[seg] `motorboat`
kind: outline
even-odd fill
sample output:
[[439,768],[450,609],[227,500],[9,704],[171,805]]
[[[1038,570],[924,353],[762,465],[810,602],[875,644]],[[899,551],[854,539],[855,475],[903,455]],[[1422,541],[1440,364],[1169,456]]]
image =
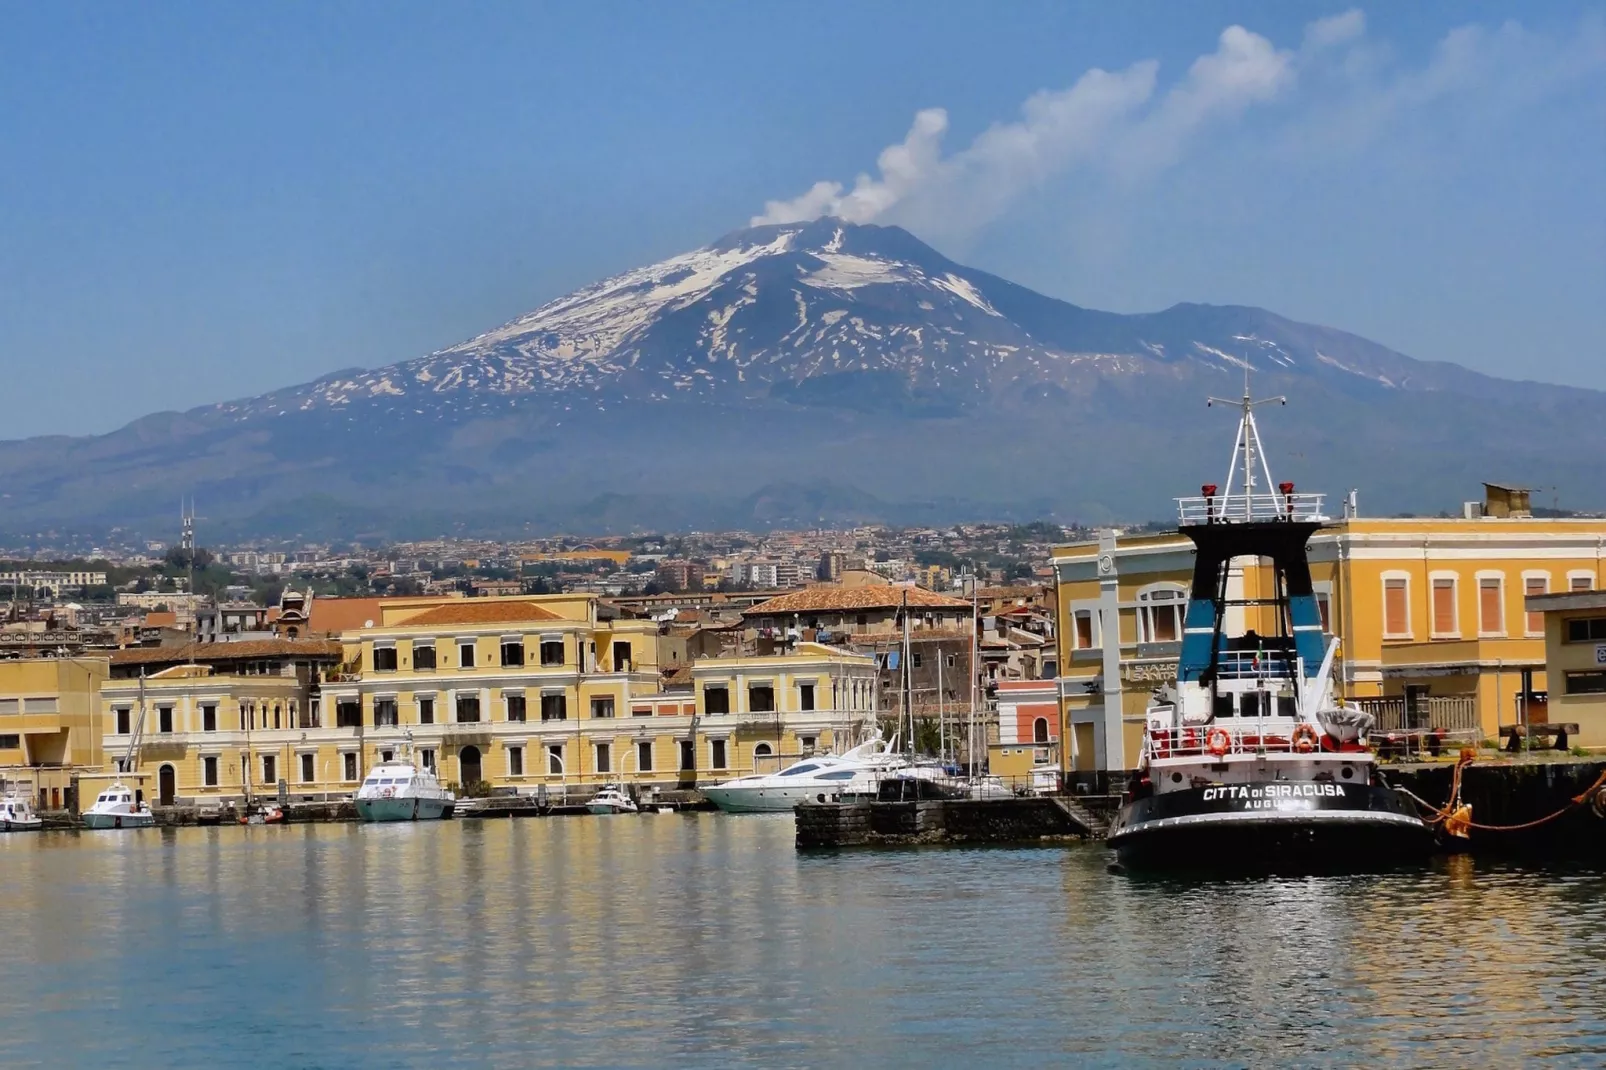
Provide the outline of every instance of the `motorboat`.
[[355,804],[360,819],[370,822],[386,822],[442,819],[452,817],[456,804],[455,796],[443,787],[433,772],[417,765],[409,759],[396,759],[379,764],[370,770],[355,795]]
[[601,815],[626,814],[638,813],[638,804],[618,785],[609,784],[605,786],[585,804],[589,813]]
[[36,831],[42,828],[42,820],[33,809],[30,798],[20,793],[12,793],[0,798],[0,832]]
[[[1326,643],[1309,567],[1306,542],[1324,524],[1320,494],[1297,494],[1292,483],[1273,483],[1256,428],[1247,384],[1225,493],[1206,483],[1200,496],[1179,499],[1180,529],[1194,545],[1194,565],[1175,681],[1158,689],[1146,711],[1142,750],[1132,786],[1107,838],[1124,868],[1304,871],[1375,866],[1425,857],[1433,847],[1432,831],[1382,778],[1367,735],[1372,723],[1367,713],[1334,700],[1332,680],[1337,638]],[[1256,584],[1264,597],[1251,597],[1231,579],[1237,558],[1269,564],[1270,584]]]
[[284,823],[286,819],[284,811],[281,807],[272,804],[250,808],[237,819],[241,825],[263,825]]
[[82,813],[81,819],[86,829],[120,829],[153,827],[156,822],[155,817],[147,803],[138,798],[134,790],[118,781],[100,793],[90,808]]
[[804,801],[829,802],[875,797],[881,781],[907,765],[907,760],[876,738],[838,755],[826,754],[805,758],[772,774],[759,774],[736,778],[702,789],[704,796],[722,811],[732,813],[789,811]]

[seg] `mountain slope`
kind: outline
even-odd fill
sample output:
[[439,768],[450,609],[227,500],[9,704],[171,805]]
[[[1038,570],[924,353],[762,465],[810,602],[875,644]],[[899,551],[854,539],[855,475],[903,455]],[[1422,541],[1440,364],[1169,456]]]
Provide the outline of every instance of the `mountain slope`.
[[215,525],[308,531],[525,530],[605,517],[608,524],[700,523],[774,522],[772,485],[827,520],[1050,511],[1065,519],[1160,516],[1171,492],[1218,476],[1232,428],[1200,403],[1207,394],[1236,395],[1249,367],[1258,393],[1289,393],[1292,421],[1268,417],[1268,446],[1292,476],[1336,490],[1361,485],[1369,503],[1390,509],[1451,507],[1486,477],[1557,486],[1579,507],[1606,501],[1606,480],[1584,461],[1602,422],[1600,393],[1489,378],[1449,364],[1426,364],[1341,331],[1297,323],[1256,308],[1190,305],[1128,316],[1080,308],[950,261],[903,230],[824,220],[738,231],[704,248],[596,283],[456,346],[380,369],[352,369],[258,397],[143,419],[107,436],[0,443],[0,531],[54,524],[144,523],[169,513],[179,494],[200,494]]

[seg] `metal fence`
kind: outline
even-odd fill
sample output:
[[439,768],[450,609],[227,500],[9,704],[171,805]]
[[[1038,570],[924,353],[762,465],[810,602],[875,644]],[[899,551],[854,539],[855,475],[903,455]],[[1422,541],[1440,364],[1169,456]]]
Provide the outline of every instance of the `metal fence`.
[[1391,732],[1424,729],[1436,729],[1448,732],[1477,732],[1480,727],[1476,696],[1471,695],[1419,697],[1411,701],[1404,697],[1365,698],[1353,700],[1355,704],[1373,715],[1376,720],[1375,732]]

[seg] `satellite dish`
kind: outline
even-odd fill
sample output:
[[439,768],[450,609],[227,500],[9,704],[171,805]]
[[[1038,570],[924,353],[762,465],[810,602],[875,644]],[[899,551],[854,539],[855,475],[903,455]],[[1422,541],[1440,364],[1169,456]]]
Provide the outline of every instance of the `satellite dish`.
[[364,621],[364,628],[372,628],[374,625],[374,621],[370,619]]

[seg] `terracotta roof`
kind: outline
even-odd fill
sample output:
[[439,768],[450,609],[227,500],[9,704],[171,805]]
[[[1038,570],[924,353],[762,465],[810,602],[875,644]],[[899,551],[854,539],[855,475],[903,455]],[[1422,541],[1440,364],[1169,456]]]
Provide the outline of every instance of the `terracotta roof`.
[[436,607],[395,622],[396,626],[407,627],[423,625],[469,625],[561,620],[560,616],[532,602],[471,599],[464,599]]
[[267,639],[232,642],[194,643],[172,647],[140,647],[120,649],[111,653],[110,660],[112,665],[221,661],[251,658],[290,657],[338,660],[342,655],[341,645],[336,641],[312,640]]
[[897,609],[906,601],[911,608],[946,608],[970,610],[970,602],[915,587],[904,587],[888,585],[868,585],[859,587],[813,587],[783,595],[755,605],[744,611],[746,617],[796,613],[848,611],[870,609]]
[[377,623],[381,618],[381,606],[386,600],[378,597],[366,598],[330,598],[316,597],[311,599],[307,625],[309,631],[325,634],[335,634],[363,627],[366,621],[372,620]]

